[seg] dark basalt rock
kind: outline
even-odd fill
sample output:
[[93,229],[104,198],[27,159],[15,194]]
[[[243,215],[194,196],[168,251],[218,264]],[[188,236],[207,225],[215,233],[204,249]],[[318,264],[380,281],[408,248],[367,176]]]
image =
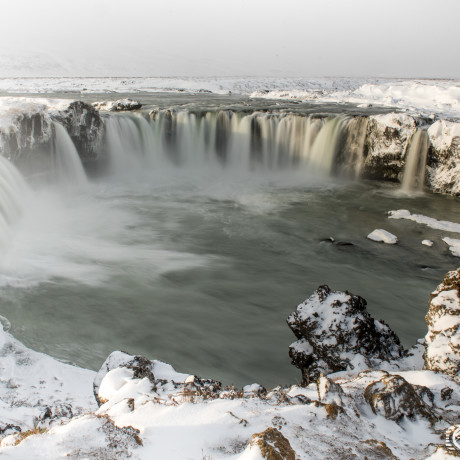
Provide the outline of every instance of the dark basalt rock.
[[291,345],[289,352],[293,364],[302,371],[302,384],[307,385],[312,379],[316,380],[321,373],[327,374],[357,368],[373,368],[383,361],[387,361],[402,357],[403,349],[397,336],[383,321],[374,320],[366,310],[366,301],[362,298],[346,292],[332,292],[328,286],[324,285],[319,287],[313,295],[303,303],[288,317],[287,322],[298,340]]
[[382,415],[389,420],[400,421],[404,416],[413,419],[418,416],[426,418],[433,424],[439,419],[429,406],[423,400],[420,393],[420,389],[416,388],[399,375],[389,375],[369,385],[364,392],[364,397],[374,413]]
[[68,108],[56,117],[56,121],[60,122],[65,127],[71,138],[79,154],[82,159],[93,159],[97,158],[103,138],[104,126],[102,119],[99,113],[93,106],[81,101],[75,101],[69,104]]

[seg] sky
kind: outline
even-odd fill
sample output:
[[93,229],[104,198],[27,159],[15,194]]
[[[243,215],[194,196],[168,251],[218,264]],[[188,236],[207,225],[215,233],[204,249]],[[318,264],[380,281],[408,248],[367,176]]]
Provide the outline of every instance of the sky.
[[354,77],[425,77],[460,78],[460,61],[458,57],[460,0],[266,0],[58,0],[57,0],[3,0],[0,21],[0,76],[246,76],[305,77],[333,76]]

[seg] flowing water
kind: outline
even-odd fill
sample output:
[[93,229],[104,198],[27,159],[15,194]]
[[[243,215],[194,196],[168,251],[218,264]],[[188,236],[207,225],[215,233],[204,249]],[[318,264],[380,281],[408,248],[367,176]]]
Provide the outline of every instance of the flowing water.
[[[109,352],[119,349],[172,363],[179,370],[241,385],[255,381],[269,386],[299,380],[299,374],[289,361],[288,346],[295,338],[285,323],[286,316],[321,284],[329,284],[333,289],[350,291],[367,299],[370,313],[388,322],[407,346],[425,334],[424,318],[430,293],[448,270],[458,265],[441,239],[444,233],[406,221],[388,220],[386,211],[402,208],[447,220],[460,221],[457,199],[428,194],[411,197],[397,194],[397,185],[354,181],[329,177],[336,156],[349,149],[343,168],[357,174],[364,123],[343,118],[279,117],[227,112],[203,113],[157,111],[149,115],[113,115],[106,117],[106,171],[87,182],[58,124],[54,154],[62,153],[66,167],[57,169],[56,175],[64,173],[73,187],[63,187],[60,181],[42,181],[10,211],[11,178],[15,187],[27,188],[13,167],[0,157],[0,195],[2,234],[8,243],[0,265],[1,313],[11,321],[13,334],[33,348],[74,363],[97,370]],[[391,247],[365,239],[374,228],[384,228],[400,237],[400,244]],[[432,249],[420,244],[423,238],[436,241]],[[342,139],[348,129],[353,131],[352,139]]]

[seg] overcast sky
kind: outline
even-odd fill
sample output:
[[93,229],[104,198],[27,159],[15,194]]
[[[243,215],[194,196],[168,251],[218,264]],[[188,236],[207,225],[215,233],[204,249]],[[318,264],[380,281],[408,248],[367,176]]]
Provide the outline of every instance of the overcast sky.
[[2,0],[0,23],[0,76],[244,76],[345,76],[460,77],[460,61],[458,57],[460,0],[238,0],[80,0]]

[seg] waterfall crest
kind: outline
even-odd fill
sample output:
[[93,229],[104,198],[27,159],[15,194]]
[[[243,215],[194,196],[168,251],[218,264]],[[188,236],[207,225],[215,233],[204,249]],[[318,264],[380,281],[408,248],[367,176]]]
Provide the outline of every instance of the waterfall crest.
[[79,186],[84,186],[87,182],[87,178],[78,153],[74,145],[72,140],[64,127],[59,122],[53,122],[54,138],[54,169],[59,182],[64,185]]
[[406,156],[406,164],[404,170],[402,184],[402,190],[406,192],[417,191],[422,191],[424,186],[426,162],[429,145],[428,135],[426,130],[418,129],[411,139]]

